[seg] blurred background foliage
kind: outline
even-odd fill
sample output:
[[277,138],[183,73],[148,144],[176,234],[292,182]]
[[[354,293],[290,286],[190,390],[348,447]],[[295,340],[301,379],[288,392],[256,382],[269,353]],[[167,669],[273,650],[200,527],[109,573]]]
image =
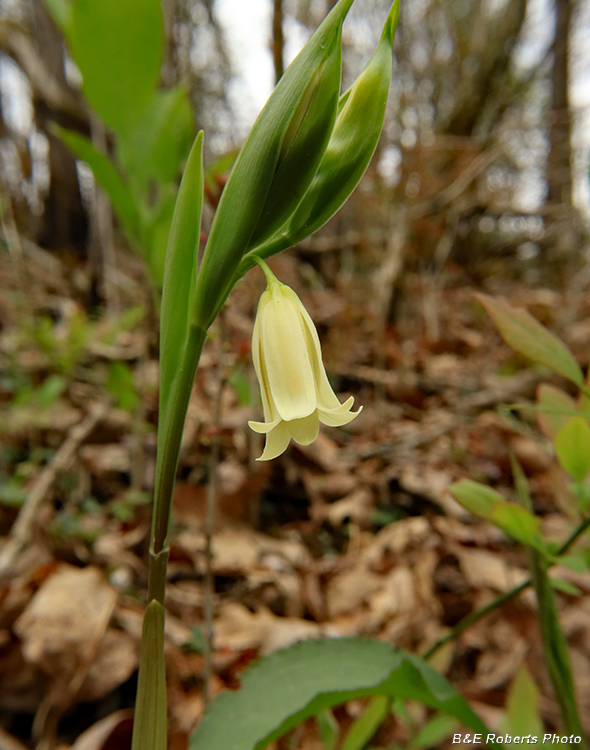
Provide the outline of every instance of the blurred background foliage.
[[[489,275],[504,256],[520,258],[534,283],[536,257],[557,264],[583,247],[585,214],[579,210],[587,203],[587,111],[572,107],[572,72],[583,79],[586,5],[579,0],[460,0],[451,4],[434,0],[406,0],[396,42],[396,62],[388,118],[378,155],[359,195],[335,220],[345,234],[354,214],[376,250],[366,270],[379,273],[379,305],[393,316],[404,268],[417,265],[436,274],[449,262],[459,262],[477,275]],[[89,262],[84,291],[88,304],[108,301],[117,288],[114,246],[120,241],[87,169],[56,136],[55,124],[83,137],[123,166],[144,216],[140,229],[121,219],[128,241],[141,245],[156,282],[167,229],[171,193],[193,129],[204,128],[208,164],[221,158],[220,173],[229,166],[223,160],[243,138],[238,99],[229,95],[244,67],[218,18],[218,3],[213,0],[165,0],[161,82],[144,122],[174,123],[167,142],[141,125],[123,135],[115,110],[98,118],[81,95],[79,73],[63,37],[42,1],[6,0],[0,6],[0,88],[1,92],[0,147],[4,208],[11,207],[19,234],[43,247],[73,253]],[[323,0],[273,0],[271,26],[267,31],[276,77],[280,76],[294,40],[301,39],[315,27],[332,2]],[[387,3],[382,0],[357,0],[347,26],[344,83],[349,84],[374,44]],[[154,173],[145,175],[145,147],[150,138],[161,141],[160,163]],[[183,107],[186,94],[195,120]],[[212,180],[222,186],[222,174]]]

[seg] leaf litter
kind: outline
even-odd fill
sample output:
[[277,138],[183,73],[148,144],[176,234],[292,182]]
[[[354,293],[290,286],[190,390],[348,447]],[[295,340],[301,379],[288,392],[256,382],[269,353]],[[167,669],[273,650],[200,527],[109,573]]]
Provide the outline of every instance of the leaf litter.
[[[463,617],[527,578],[526,554],[495,528],[470,516],[447,492],[448,486],[462,477],[488,483],[511,499],[510,450],[526,471],[545,535],[561,543],[571,527],[574,501],[532,413],[507,411],[506,404],[531,400],[542,381],[569,391],[565,381],[529,367],[511,353],[476,308],[459,270],[438,293],[438,336],[433,338],[421,315],[420,283],[408,277],[405,314],[381,330],[367,296],[369,280],[336,277],[323,289],[308,285],[306,266],[288,255],[272,264],[283,280],[297,289],[319,327],[328,372],[341,399],[353,394],[365,410],[346,430],[324,429],[312,447],[295,446],[271,465],[256,464],[261,442],[246,426],[261,413],[248,355],[252,321],[263,280],[251,273],[233,294],[228,309],[223,361],[217,362],[217,346],[207,345],[198,372],[184,432],[175,497],[167,601],[166,647],[171,747],[181,749],[203,713],[202,653],[205,503],[213,433],[220,438],[219,490],[213,563],[215,582],[215,649],[212,694],[239,686],[241,670],[258,656],[308,638],[369,635],[420,654]],[[68,302],[77,292],[69,283],[40,274],[37,298],[56,312],[62,327],[57,352],[30,333],[7,303],[0,338],[3,378],[0,390],[1,463],[0,468],[0,559],[18,537],[20,545],[0,579],[0,729],[17,742],[78,750],[128,747],[147,570],[150,507],[155,459],[157,364],[152,332],[137,319],[130,328],[94,324]],[[532,595],[526,592],[470,627],[436,654],[434,661],[494,730],[501,728],[509,690],[521,664],[525,663],[540,691],[541,714],[550,730],[558,728],[558,713],[544,669]],[[590,587],[588,569],[560,566],[551,573],[572,588],[558,595],[563,624],[570,643],[582,714],[590,717]],[[559,324],[564,295],[511,282],[502,293],[547,323]],[[126,408],[108,373],[110,361],[125,362],[134,388],[140,388],[142,413]],[[559,332],[586,367],[590,335],[585,319],[571,319]],[[221,366],[226,380],[220,424],[213,425],[216,367]],[[81,316],[85,345],[69,352],[63,343],[75,316]],[[317,731],[308,723],[293,735],[298,748],[318,747]],[[334,714],[341,727],[347,727],[364,705],[354,701]],[[40,482],[45,482],[34,513],[24,524],[19,521]],[[382,742],[400,740],[400,725],[393,718],[384,725]],[[103,410],[84,434],[78,429],[99,402]],[[51,374],[62,378],[55,396],[41,389]],[[74,446],[68,461],[54,462],[65,444]],[[141,283],[129,281],[137,305],[142,303]],[[575,309],[586,310],[590,302],[583,294]],[[9,274],[1,284],[11,290]]]

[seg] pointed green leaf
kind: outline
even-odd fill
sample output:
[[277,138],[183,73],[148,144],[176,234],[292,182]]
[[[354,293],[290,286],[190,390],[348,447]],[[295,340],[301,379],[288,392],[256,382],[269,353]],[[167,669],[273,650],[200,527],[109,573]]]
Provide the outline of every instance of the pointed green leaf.
[[[309,184],[325,147],[326,130],[329,136],[335,112],[340,79],[339,67],[342,24],[353,0],[340,0],[335,6],[283,75],[254,124],[235,163],[217,209],[199,272],[194,323],[208,329],[216,312],[229,293],[238,266],[247,249],[275,180],[283,165],[290,190],[281,189],[275,209],[281,214],[289,210],[293,196]],[[333,107],[333,112],[322,113],[315,96],[316,86],[325,94],[324,85],[337,91],[333,102],[327,96],[326,107]],[[313,123],[307,121],[308,111],[314,119]],[[299,158],[305,152],[306,158]]]
[[561,465],[570,476],[577,482],[583,482],[590,471],[590,426],[585,418],[579,416],[569,418],[556,434],[554,438],[554,446],[556,454]]
[[382,130],[392,73],[392,47],[399,14],[399,0],[395,1],[388,15],[378,47],[362,73],[351,87],[340,99],[336,121],[328,146],[311,185],[291,218],[286,232],[292,245],[316,231],[332,217],[346,201],[357,185],[367,168],[375,150]]
[[552,440],[559,430],[577,410],[575,401],[569,395],[559,388],[544,383],[539,385],[537,392],[537,405],[542,408],[536,414],[539,427],[545,436]]
[[71,53],[83,76],[83,90],[91,105],[110,128],[118,132],[125,133],[138,121],[148,104],[158,83],[163,43],[163,22],[160,0],[74,0],[68,38]]
[[197,255],[199,243],[201,214],[203,195],[203,174],[202,157],[203,135],[201,130],[196,138],[187,162],[179,190],[171,225],[165,262],[160,324],[160,419],[166,419],[172,386],[182,362],[187,342],[197,274]]
[[417,657],[382,642],[359,638],[302,642],[266,657],[243,675],[241,690],[221,694],[211,705],[191,739],[190,750],[260,750],[307,718],[317,715],[327,708],[354,698],[369,696],[386,696],[417,700],[450,714],[472,731],[486,733],[486,727],[447,680]]
[[84,136],[74,131],[68,130],[55,125],[51,128],[71,150],[75,156],[88,164],[92,171],[96,180],[108,195],[116,212],[131,240],[136,244],[138,240],[140,222],[136,206],[132,195],[116,167],[107,156],[100,151]]
[[166,750],[167,742],[167,726],[166,681],[164,655],[164,608],[155,600],[151,600],[146,609],[143,624],[138,682],[138,688],[134,720],[132,750]]
[[523,308],[515,308],[503,302],[484,294],[476,293],[474,295],[488,312],[506,343],[517,352],[540,364],[544,365],[574,382],[579,386],[583,384],[583,373],[568,348],[560,340]]
[[539,533],[540,520],[524,508],[505,500],[500,493],[487,486],[474,481],[465,479],[453,484],[449,489],[454,498],[464,507],[472,513],[492,523],[500,528],[510,537],[522,543],[535,548],[544,554],[548,553],[546,546]]
[[520,736],[531,735],[539,738],[543,732],[543,725],[539,712],[539,691],[523,663],[519,669],[509,691],[507,701],[507,714],[502,731],[513,736]]
[[341,750],[363,750],[371,739],[387,715],[389,710],[390,700],[388,696],[378,696],[373,698],[368,707],[353,723],[347,732],[342,744]]
[[444,741],[450,737],[453,733],[457,726],[456,720],[452,717],[443,714],[439,714],[431,718],[421,729],[412,744],[417,750],[428,750],[431,748],[440,746]]

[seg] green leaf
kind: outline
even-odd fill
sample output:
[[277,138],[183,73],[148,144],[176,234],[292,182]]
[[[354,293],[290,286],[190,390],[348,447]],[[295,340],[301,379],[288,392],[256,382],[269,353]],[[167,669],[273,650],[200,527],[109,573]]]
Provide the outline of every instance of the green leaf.
[[388,713],[390,700],[388,696],[378,696],[373,698],[366,710],[355,720],[345,736],[342,745],[341,750],[362,750],[371,739],[387,715]]
[[570,476],[577,482],[583,482],[590,471],[590,424],[581,416],[570,417],[554,436],[554,446],[556,454],[561,465]]
[[166,681],[164,655],[164,609],[156,600],[152,600],[147,606],[143,622],[137,696],[133,731],[132,750],[166,750],[167,731]]
[[316,720],[321,740],[324,746],[325,750],[334,750],[337,744],[339,731],[339,725],[330,709],[326,709],[317,715]]
[[503,302],[484,294],[476,293],[474,295],[488,312],[506,343],[517,352],[540,364],[544,365],[574,382],[579,386],[584,385],[583,373],[568,348],[529,313],[521,308],[515,308]]
[[[235,163],[219,202],[199,272],[194,321],[201,327],[208,328],[232,287],[236,271],[260,219],[272,186],[276,189],[275,178],[285,166],[288,189],[282,188],[276,209],[285,221],[292,202],[307,186],[313,177],[331,131],[336,109],[339,86],[342,24],[353,0],[339,0],[320,26],[287,69],[254,124]],[[324,84],[337,95],[326,99],[327,108],[319,108],[314,94],[316,85],[324,92]],[[266,231],[270,218],[266,217],[258,231]],[[307,122],[308,111],[315,122]],[[307,158],[298,158],[304,152]]]
[[582,591],[578,587],[571,583],[561,578],[551,577],[550,582],[553,589],[569,595],[578,597],[582,595]]
[[418,750],[428,750],[439,745],[453,733],[457,725],[456,720],[452,717],[444,714],[440,714],[431,718],[420,730],[415,740],[411,743],[412,747]]
[[492,523],[500,528],[510,537],[522,543],[535,548],[544,554],[547,554],[547,548],[539,532],[540,520],[523,507],[506,501],[501,494],[489,487],[480,483],[465,479],[453,484],[449,489],[454,498],[464,507],[472,513]]
[[136,242],[139,234],[140,221],[137,209],[132,195],[116,167],[108,157],[96,148],[87,138],[76,132],[54,125],[51,129],[71,150],[75,156],[88,164],[100,186],[106,191],[119,218],[130,238]]
[[507,699],[507,713],[502,731],[513,736],[524,736],[529,734],[538,737],[544,732],[539,712],[539,691],[524,664],[519,667],[519,670],[510,688]]
[[112,361],[109,367],[107,382],[107,390],[115,399],[115,405],[119,408],[132,412],[138,403],[139,397],[131,368],[123,362],[119,361]]
[[194,134],[194,118],[186,90],[180,85],[166,91],[155,91],[149,104],[141,119],[132,129],[129,134],[119,138],[117,144],[117,154],[130,177],[139,195],[145,198],[150,187],[150,181],[154,180],[159,185],[175,182],[182,165],[188,154]]
[[160,324],[160,419],[167,419],[168,406],[174,381],[182,363],[188,339],[197,273],[197,255],[199,243],[201,214],[203,195],[203,173],[202,158],[203,134],[201,130],[195,140],[183,176],[176,201],[169,237],[165,262]]
[[313,181],[290,220],[287,231],[291,244],[295,244],[314,232],[327,222],[345,202],[354,190],[367,168],[375,150],[382,130],[392,73],[392,47],[399,14],[399,0],[395,1],[388,15],[379,45],[364,70],[348,91],[340,98],[335,126],[326,150]]
[[189,742],[192,750],[260,750],[307,718],[318,715],[327,708],[355,698],[378,695],[418,700],[453,716],[472,731],[486,733],[486,727],[447,680],[418,658],[383,642],[360,638],[302,642],[266,657],[244,674],[240,691],[222,693],[211,705]]
[[538,386],[537,393],[537,403],[540,409],[537,413],[537,421],[540,429],[548,438],[552,440],[561,427],[567,422],[572,413],[577,411],[575,400],[561,389],[551,385],[543,383]]
[[140,118],[151,99],[158,82],[163,43],[163,24],[160,0],[74,0],[70,25],[67,30],[71,53],[83,76],[83,90],[90,104],[109,127],[120,133],[126,133]]

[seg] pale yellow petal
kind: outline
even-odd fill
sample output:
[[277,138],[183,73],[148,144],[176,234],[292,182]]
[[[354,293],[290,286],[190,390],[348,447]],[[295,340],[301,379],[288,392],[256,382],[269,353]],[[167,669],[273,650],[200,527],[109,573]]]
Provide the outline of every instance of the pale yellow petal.
[[310,415],[303,418],[290,421],[285,423],[291,437],[298,443],[302,445],[309,445],[317,438],[319,431],[319,420],[317,410]]
[[290,435],[286,427],[284,422],[280,421],[278,425],[267,434],[265,446],[263,453],[257,460],[262,461],[272,460],[282,454],[286,449],[290,441]]
[[307,342],[307,348],[310,354],[310,359],[316,392],[317,407],[324,410],[334,409],[341,405],[328,380],[323,363],[320,342],[315,325],[312,320],[307,311],[295,293],[291,290],[289,290],[295,299],[299,311]]
[[250,420],[248,423],[249,427],[254,431],[260,434],[267,434],[272,430],[279,424],[281,420],[280,419],[272,422],[259,422]]
[[[362,410],[363,406],[360,406],[358,410],[355,412],[348,410],[337,410],[325,411],[318,409],[319,418],[322,423],[328,426],[339,427],[347,424],[357,417]],[[353,397],[351,397],[346,403],[346,405],[352,406]]]
[[261,323],[261,312],[268,303],[270,299],[270,295],[267,289],[262,295],[258,307],[258,313],[255,320],[252,343],[252,357],[255,370],[260,387],[265,422],[270,423],[276,423],[280,418],[273,400],[267,373],[264,352],[262,349],[260,333]]
[[269,388],[269,394],[280,417],[287,421],[303,418],[311,414],[316,409],[316,392],[312,367],[305,334],[298,311],[289,296],[283,294],[283,289],[289,289],[278,283],[269,286],[270,299],[259,311],[260,323],[260,348],[264,361]]

